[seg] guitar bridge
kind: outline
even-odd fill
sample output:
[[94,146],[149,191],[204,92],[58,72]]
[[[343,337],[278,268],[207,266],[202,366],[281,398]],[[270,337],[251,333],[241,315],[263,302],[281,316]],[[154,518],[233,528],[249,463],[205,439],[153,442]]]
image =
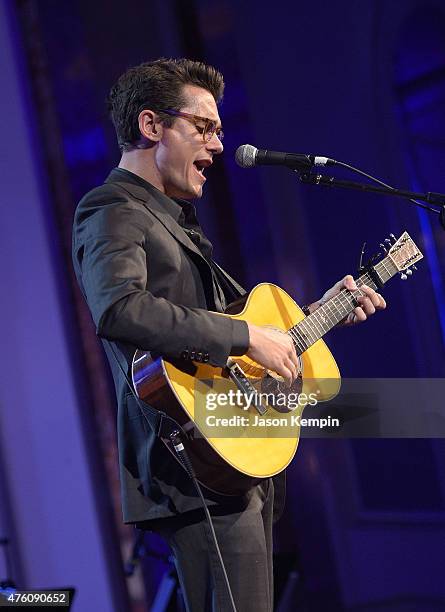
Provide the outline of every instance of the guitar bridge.
[[234,382],[238,389],[242,392],[245,397],[254,397],[250,405],[254,406],[260,415],[264,415],[267,411],[267,407],[263,405],[261,397],[255,388],[249,380],[242,369],[237,362],[229,358],[227,362],[227,367],[230,379]]

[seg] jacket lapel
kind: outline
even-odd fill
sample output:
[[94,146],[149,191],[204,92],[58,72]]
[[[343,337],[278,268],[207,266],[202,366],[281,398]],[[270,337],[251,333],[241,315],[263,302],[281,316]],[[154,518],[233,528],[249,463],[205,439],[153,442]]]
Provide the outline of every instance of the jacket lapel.
[[191,251],[198,256],[202,263],[210,270],[210,266],[198,248],[190,238],[182,227],[174,220],[172,216],[163,210],[162,205],[155,197],[151,197],[147,190],[141,186],[121,181],[113,181],[114,184],[117,184],[131,195],[135,199],[142,202],[146,208],[168,230],[171,235],[187,249]]
[[[119,186],[127,192],[133,198],[139,201],[144,205],[148,212],[154,216],[180,244],[197,258],[196,262],[200,270],[204,285],[204,287],[210,286],[210,296],[206,290],[207,297],[213,300],[213,305],[208,307],[213,308],[217,311],[224,312],[224,307],[217,293],[213,277],[212,269],[209,263],[204,257],[201,252],[185,231],[170,214],[165,211],[158,197],[166,197],[161,194],[156,196],[142,186],[121,180],[114,180],[113,171],[107,181]],[[207,282],[204,276],[207,275]]]

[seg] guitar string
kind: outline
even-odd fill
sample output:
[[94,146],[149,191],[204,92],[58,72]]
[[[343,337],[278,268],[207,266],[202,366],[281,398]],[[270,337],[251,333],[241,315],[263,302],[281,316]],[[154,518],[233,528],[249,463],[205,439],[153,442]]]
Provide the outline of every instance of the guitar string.
[[[344,289],[342,292],[324,304],[312,313],[302,321],[288,331],[294,342],[295,347],[301,354],[328,331],[352,311],[350,307],[354,305],[350,300],[365,294],[359,290],[352,292]],[[377,288],[369,274],[366,273],[357,280],[357,287],[367,284],[373,288]],[[386,282],[395,272],[389,270],[384,260],[375,266],[386,272],[386,274],[381,274],[382,277],[387,276],[382,282]],[[302,336],[300,332],[300,328],[304,333]]]
[[[290,335],[297,353],[301,355],[313,344],[335,325],[351,313],[356,306],[356,297],[366,295],[364,292],[360,291],[360,287],[365,284],[375,289],[378,288],[368,272],[357,279],[356,283],[358,288],[352,292],[346,289],[344,289],[338,294],[329,300],[295,326],[285,332]],[[375,266],[377,274],[384,278],[383,282],[387,282],[396,272],[388,269],[384,259]],[[243,368],[246,374],[252,374],[258,372],[259,366],[245,364]],[[379,272],[376,268],[384,269]],[[299,330],[303,330],[303,335]],[[309,338],[310,343],[306,342]]]
[[[330,329],[332,325],[338,322],[350,313],[350,306],[351,308],[350,298],[356,295],[363,295],[362,291],[355,291],[355,295],[347,292],[347,290],[343,290],[342,292],[327,302],[323,305],[322,313],[319,308],[309,315],[314,324],[313,328],[305,318],[297,327],[293,327],[288,331],[295,341],[298,349],[303,353],[308,347],[306,338],[312,344],[316,341]],[[357,281],[357,286],[361,286],[371,279],[365,275]],[[299,332],[299,328],[305,332],[303,337]],[[338,308],[341,307],[344,312]],[[317,333],[314,332],[314,327]]]
[[[367,295],[358,288],[365,284],[376,290],[377,286],[368,271],[356,280],[357,289],[353,292],[345,289],[328,301],[286,332],[291,338],[298,355],[302,354],[328,331],[353,311],[357,304],[356,297]],[[387,257],[374,266],[374,270],[381,279],[384,284],[399,271],[390,258]],[[254,365],[245,364],[244,369],[247,374],[257,373],[260,368]],[[318,329],[317,333],[313,332],[312,321],[316,330]],[[388,268],[387,264],[391,263],[394,269]],[[344,309],[345,312],[341,312],[340,307]],[[310,343],[306,342],[309,337]],[[299,330],[303,330],[303,335]]]

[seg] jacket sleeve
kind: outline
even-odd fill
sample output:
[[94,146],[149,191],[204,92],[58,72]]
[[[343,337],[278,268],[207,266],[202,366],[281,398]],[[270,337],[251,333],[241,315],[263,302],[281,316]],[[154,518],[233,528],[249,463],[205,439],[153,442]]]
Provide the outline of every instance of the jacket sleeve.
[[149,267],[147,224],[147,214],[127,204],[121,203],[117,206],[107,206],[82,219],[80,215],[76,215],[73,238],[75,264],[99,336],[114,341],[119,341],[172,358],[197,355],[214,366],[225,366],[228,355],[241,355],[247,351],[249,343],[248,325],[243,321],[236,321],[227,316],[197,308],[191,308],[175,304],[146,290]]

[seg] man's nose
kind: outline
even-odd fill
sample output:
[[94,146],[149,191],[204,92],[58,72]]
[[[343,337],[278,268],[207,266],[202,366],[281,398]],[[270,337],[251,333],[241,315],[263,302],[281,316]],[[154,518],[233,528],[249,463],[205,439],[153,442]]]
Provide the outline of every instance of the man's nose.
[[208,142],[206,147],[208,151],[210,151],[214,154],[220,154],[222,153],[224,148],[222,143],[215,132],[209,142]]

